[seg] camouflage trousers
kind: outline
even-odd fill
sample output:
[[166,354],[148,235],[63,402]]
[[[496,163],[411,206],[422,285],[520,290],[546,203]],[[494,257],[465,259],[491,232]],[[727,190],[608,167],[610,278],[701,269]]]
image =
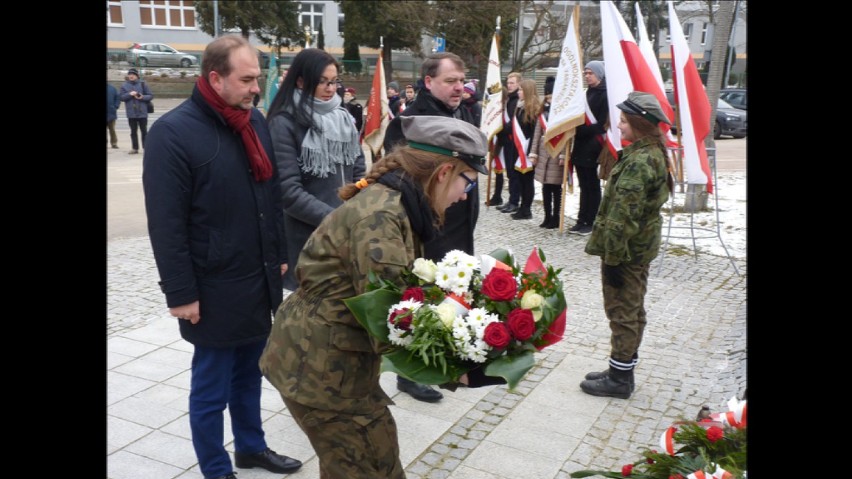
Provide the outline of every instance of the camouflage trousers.
[[644,306],[644,298],[646,293],[650,264],[639,265],[621,264],[624,283],[620,289],[607,285],[603,278],[603,260],[601,263],[603,296],[605,312],[608,319],[611,331],[611,358],[623,363],[630,363],[637,352],[642,340],[646,322],[646,312]]
[[405,475],[399,456],[399,449],[396,423],[388,407],[369,415],[356,415],[335,411],[317,409],[283,398],[285,404],[295,420],[308,437],[320,463],[320,479],[404,479]]

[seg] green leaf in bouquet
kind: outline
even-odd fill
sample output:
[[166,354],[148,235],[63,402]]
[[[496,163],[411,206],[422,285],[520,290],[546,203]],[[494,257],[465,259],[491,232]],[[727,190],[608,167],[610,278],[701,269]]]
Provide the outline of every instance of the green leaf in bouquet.
[[388,311],[390,307],[399,302],[401,298],[401,294],[383,289],[378,289],[350,298],[343,300],[347,307],[350,309],[357,320],[372,336],[384,342],[388,341],[388,336],[389,332],[387,323]]
[[513,356],[504,356],[493,361],[485,367],[485,374],[494,377],[502,377],[507,380],[507,385],[510,390],[515,388],[524,375],[533,367],[535,362],[532,352],[526,352]]
[[423,363],[420,359],[409,351],[401,349],[384,354],[382,360],[382,370],[396,373],[420,384],[438,385],[457,381],[458,378],[468,370],[460,367],[456,364],[448,362],[446,372],[443,372],[442,368],[434,363],[428,366]]
[[498,248],[488,254],[490,256],[499,261],[500,261],[514,269],[515,265],[514,260],[510,252],[504,248]]

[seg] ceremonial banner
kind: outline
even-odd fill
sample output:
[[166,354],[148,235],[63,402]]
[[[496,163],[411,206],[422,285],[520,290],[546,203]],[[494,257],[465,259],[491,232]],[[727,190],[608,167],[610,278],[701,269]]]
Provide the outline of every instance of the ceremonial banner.
[[[486,80],[486,87],[484,91],[482,105],[482,118],[480,128],[487,138],[490,145],[494,139],[497,133],[502,130],[502,117],[501,113],[503,109],[503,93],[501,79],[501,69],[497,39],[497,33],[492,37],[491,50],[489,57]],[[502,172],[505,165],[493,165],[489,162],[489,166],[493,168],[495,172]]]
[[367,108],[367,114],[363,134],[363,140],[370,148],[373,155],[377,156],[383,147],[385,132],[390,121],[389,110],[382,56],[382,52],[380,51],[376,64],[374,76]]
[[546,147],[551,155],[555,156],[563,151],[568,140],[574,135],[576,127],[584,123],[585,99],[583,88],[583,66],[578,41],[576,26],[579,14],[579,5],[575,5],[574,13],[569,21],[566,35],[562,47],[560,60],[553,90],[547,128],[544,138]]

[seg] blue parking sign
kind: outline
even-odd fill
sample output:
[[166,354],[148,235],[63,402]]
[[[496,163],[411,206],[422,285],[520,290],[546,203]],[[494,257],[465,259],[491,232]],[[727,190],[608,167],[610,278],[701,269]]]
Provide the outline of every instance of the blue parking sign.
[[434,46],[433,51],[437,53],[438,52],[444,52],[445,50],[445,38],[441,36],[435,36],[433,40]]

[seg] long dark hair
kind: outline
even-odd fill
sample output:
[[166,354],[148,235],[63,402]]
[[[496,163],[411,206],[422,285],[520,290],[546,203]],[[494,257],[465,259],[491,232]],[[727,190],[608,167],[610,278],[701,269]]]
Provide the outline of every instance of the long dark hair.
[[[269,120],[283,110],[292,110],[297,123],[314,128],[311,116],[313,112],[313,96],[322,75],[327,67],[332,64],[339,70],[339,66],[334,58],[322,49],[310,48],[302,51],[295,57],[277,94],[272,102],[267,115]],[[300,77],[303,81],[302,94],[298,105],[294,105],[293,93],[297,88],[297,81]]]

